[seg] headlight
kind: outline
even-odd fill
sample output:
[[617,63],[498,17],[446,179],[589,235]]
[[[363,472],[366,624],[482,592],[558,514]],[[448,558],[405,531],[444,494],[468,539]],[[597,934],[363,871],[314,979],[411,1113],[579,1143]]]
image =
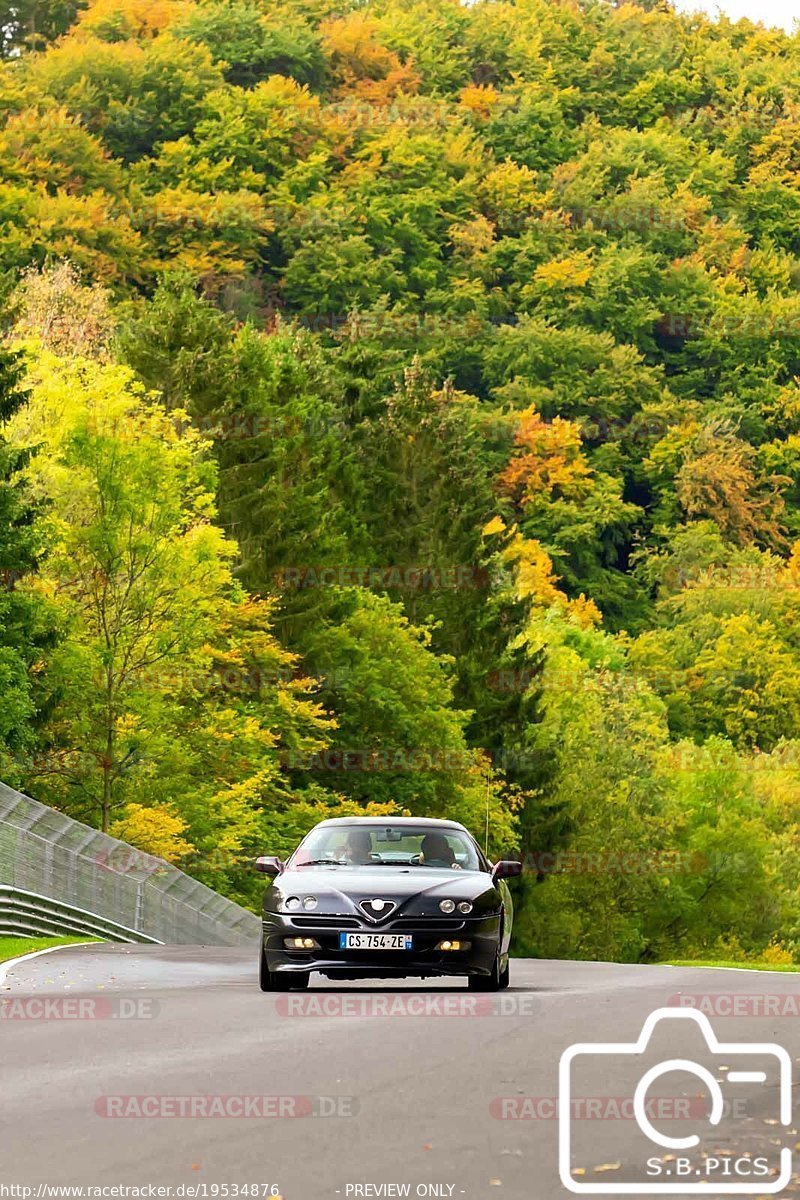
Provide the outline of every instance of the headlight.
[[303,908],[306,910],[312,910],[316,908],[318,902],[316,897],[310,896],[306,896],[303,901]]
[[291,911],[299,908],[301,903],[299,897],[291,896],[284,900],[284,908]]
[[468,914],[472,911],[473,905],[469,902],[463,901],[458,903],[458,911],[463,914]]
[[448,914],[454,912],[456,906],[454,900],[446,899],[441,901],[439,906],[441,911]]

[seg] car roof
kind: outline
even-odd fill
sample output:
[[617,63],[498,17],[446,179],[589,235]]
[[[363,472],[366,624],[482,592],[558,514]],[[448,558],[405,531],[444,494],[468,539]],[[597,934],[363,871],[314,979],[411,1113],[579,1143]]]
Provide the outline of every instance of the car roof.
[[457,829],[468,832],[464,826],[455,821],[429,818],[393,817],[349,816],[345,817],[328,819],[319,823],[317,827],[330,827],[354,825],[366,825],[378,827],[394,826],[429,827],[433,829]]

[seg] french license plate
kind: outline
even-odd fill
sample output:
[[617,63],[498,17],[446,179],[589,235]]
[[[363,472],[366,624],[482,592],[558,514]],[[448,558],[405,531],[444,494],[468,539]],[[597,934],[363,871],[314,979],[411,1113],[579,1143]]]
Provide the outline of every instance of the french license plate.
[[378,933],[351,933],[339,932],[339,948],[354,950],[411,950],[413,946],[413,939],[411,935]]

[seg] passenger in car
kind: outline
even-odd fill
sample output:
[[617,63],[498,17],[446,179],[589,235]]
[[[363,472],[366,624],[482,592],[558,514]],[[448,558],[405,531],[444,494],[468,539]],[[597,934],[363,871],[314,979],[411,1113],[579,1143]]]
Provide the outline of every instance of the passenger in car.
[[454,853],[445,836],[440,833],[430,833],[425,835],[421,843],[422,861],[424,865],[440,867],[452,867],[456,865]]

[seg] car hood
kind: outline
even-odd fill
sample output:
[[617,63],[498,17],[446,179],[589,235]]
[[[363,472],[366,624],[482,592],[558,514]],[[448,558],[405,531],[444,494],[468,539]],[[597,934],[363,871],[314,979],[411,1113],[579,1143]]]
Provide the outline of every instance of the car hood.
[[439,901],[446,898],[475,902],[484,897],[488,899],[498,896],[490,875],[486,872],[449,870],[419,867],[370,867],[323,866],[286,870],[274,880],[265,897],[265,908],[274,910],[286,896],[314,896],[318,898],[317,912],[357,913],[357,906],[363,900],[381,898],[394,904],[393,916],[408,911],[440,916]]

